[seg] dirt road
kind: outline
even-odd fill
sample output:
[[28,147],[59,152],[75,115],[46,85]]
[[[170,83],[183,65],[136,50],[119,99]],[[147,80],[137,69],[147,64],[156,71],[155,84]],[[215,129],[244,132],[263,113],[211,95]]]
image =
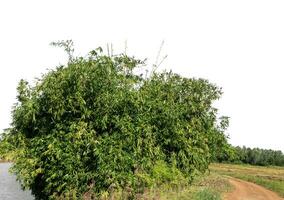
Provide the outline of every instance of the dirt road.
[[262,187],[253,183],[248,182],[233,178],[229,180],[232,185],[233,185],[234,189],[231,193],[227,193],[224,197],[224,200],[284,200],[284,198],[280,198],[277,194]]

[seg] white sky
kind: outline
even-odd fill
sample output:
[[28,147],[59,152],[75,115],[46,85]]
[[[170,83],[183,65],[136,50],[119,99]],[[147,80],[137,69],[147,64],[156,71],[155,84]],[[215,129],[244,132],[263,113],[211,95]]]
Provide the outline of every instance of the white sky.
[[67,58],[62,50],[51,47],[49,43],[56,40],[74,39],[77,54],[84,55],[90,50],[100,46],[105,47],[107,43],[113,43],[115,52],[122,52],[124,48],[124,41],[128,40],[128,53],[140,58],[150,58],[149,64],[154,63],[161,41],[166,40],[161,55],[167,54],[168,58],[163,64],[163,68],[170,68],[184,76],[206,78],[222,87],[224,94],[221,100],[216,103],[221,115],[231,116],[231,123],[228,132],[231,138],[230,142],[234,145],[245,145],[251,147],[271,148],[284,150],[283,122],[284,104],[284,80],[283,76],[284,58],[284,0],[240,0],[236,1],[228,0],[168,1],[164,0],[94,1],[51,0],[47,1],[32,0],[0,1],[0,88],[1,92],[0,105],[0,130],[9,126],[11,108],[15,100],[17,83],[22,78],[32,81],[42,73],[46,72],[46,68],[53,68],[60,63],[64,63]]

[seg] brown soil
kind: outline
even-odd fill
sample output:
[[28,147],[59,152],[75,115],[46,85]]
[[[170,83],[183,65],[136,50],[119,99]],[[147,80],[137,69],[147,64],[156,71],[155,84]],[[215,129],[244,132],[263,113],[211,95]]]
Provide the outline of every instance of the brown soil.
[[284,200],[284,199],[280,197],[275,193],[260,186],[253,183],[248,182],[241,180],[233,178],[228,180],[230,181],[230,182],[233,186],[235,191],[225,194],[224,199],[225,200]]

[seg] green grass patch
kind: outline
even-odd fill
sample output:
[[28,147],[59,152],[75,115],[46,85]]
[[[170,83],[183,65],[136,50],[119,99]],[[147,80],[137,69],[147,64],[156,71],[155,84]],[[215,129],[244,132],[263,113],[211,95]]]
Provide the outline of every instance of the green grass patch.
[[194,194],[193,199],[196,200],[221,200],[221,196],[218,192],[211,189],[206,188],[204,189],[199,191]]
[[155,199],[164,200],[221,200],[222,198],[222,194],[226,192],[229,192],[232,188],[227,179],[221,176],[220,176],[213,173],[212,174],[208,174],[200,176],[193,181],[192,185],[171,190],[156,189],[156,194],[158,194]]
[[177,185],[170,183],[165,183],[159,186],[154,187],[145,189],[143,193],[137,194],[130,198],[130,194],[125,190],[116,191],[115,193],[111,194],[104,194],[101,199],[106,200],[114,199],[119,200],[131,199],[140,200],[146,200],[144,199],[151,200],[222,200],[222,194],[231,190],[231,187],[227,179],[221,176],[214,174],[205,174],[207,175],[202,175],[196,178],[191,185],[185,185],[182,183]]

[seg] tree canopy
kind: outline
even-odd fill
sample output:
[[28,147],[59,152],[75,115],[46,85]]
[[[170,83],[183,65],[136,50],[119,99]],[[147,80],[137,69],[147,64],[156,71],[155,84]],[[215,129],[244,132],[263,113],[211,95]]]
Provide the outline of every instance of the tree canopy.
[[36,81],[35,85],[30,85],[27,81],[21,80],[18,86],[17,103],[14,108],[12,125],[2,142],[2,146],[9,139],[14,146],[14,171],[24,188],[30,188],[38,199],[55,199],[61,196],[73,194],[80,199],[89,192],[99,195],[110,194],[113,189],[130,188],[131,194],[139,193],[143,188],[155,184],[182,179],[189,183],[197,173],[201,173],[206,171],[211,160],[224,152],[227,142],[225,132],[229,120],[225,117],[218,119],[217,114],[217,109],[212,106],[213,102],[221,97],[221,89],[215,85],[204,79],[186,78],[172,72],[154,72],[149,75],[135,73],[135,69],[144,66],[144,61],[122,54],[113,56],[104,54],[101,48],[91,51],[87,57],[72,57],[70,43],[61,43],[70,54],[68,64],[49,71]]
[[276,166],[284,166],[284,154],[279,150],[265,149],[244,147],[246,146],[241,147],[237,146],[238,147],[233,147],[233,149],[235,156],[231,159],[225,158],[224,157],[222,161],[239,163],[243,163],[247,164],[265,166],[273,165]]

